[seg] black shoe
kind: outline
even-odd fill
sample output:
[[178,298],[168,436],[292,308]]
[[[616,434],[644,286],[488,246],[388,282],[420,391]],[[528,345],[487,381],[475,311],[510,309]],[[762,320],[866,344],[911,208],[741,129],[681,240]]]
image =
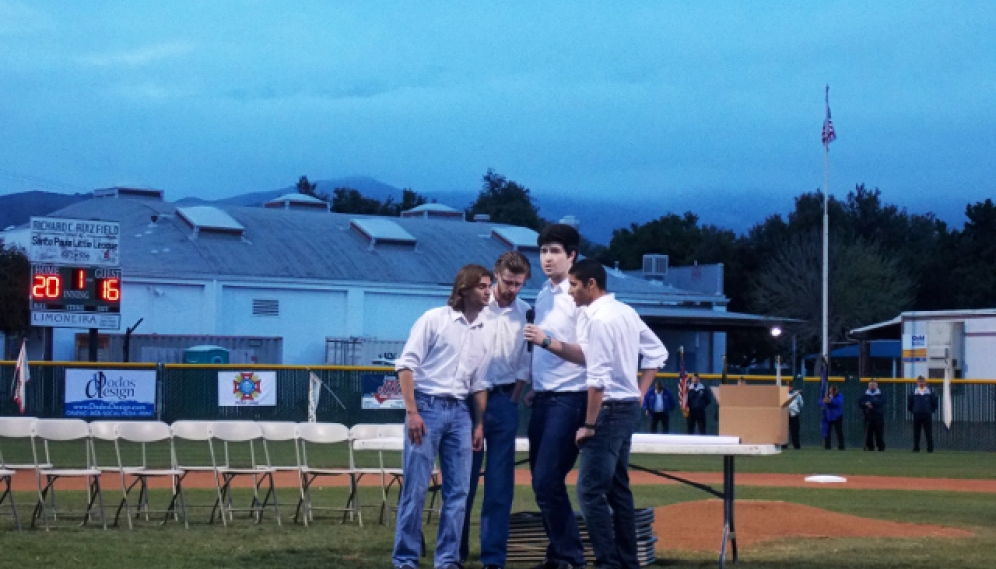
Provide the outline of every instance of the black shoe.
[[927,451],[927,453],[933,453],[934,451],[934,449],[932,448],[928,448]]
[[917,447],[914,447],[912,451],[912,452],[917,453],[921,452],[919,451],[921,450]]

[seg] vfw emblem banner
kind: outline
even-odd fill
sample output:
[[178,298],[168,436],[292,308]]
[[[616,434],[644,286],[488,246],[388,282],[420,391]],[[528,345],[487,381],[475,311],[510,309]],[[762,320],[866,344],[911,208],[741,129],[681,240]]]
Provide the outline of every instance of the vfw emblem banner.
[[220,371],[218,375],[218,406],[223,407],[256,406],[276,406],[276,371]]

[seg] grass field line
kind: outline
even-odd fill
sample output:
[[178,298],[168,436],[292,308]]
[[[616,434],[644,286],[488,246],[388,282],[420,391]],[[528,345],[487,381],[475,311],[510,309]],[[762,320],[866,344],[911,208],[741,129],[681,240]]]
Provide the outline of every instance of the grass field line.
[[[996,480],[986,479],[919,478],[913,477],[887,476],[847,475],[847,483],[827,484],[805,483],[805,475],[784,473],[737,473],[736,478],[737,487],[823,488],[830,489],[950,491],[980,493],[996,493]],[[185,488],[213,488],[215,483],[211,472],[190,472],[182,482]],[[644,472],[630,471],[630,481],[631,485],[670,485],[679,483]],[[713,472],[679,472],[681,477],[693,482],[718,486],[722,485],[722,474]],[[36,476],[30,471],[20,471],[13,477],[13,491],[31,491],[37,488]],[[274,481],[278,487],[298,487],[297,472],[281,471],[275,474]],[[322,478],[315,483],[314,487],[343,487],[349,485],[349,478],[344,476]],[[59,488],[85,490],[85,481],[81,479],[66,479],[59,482]],[[102,488],[112,488],[120,486],[120,476],[115,473],[101,476]],[[525,469],[516,469],[516,484],[527,486],[531,484],[530,472]],[[367,474],[360,481],[360,486],[375,487],[381,484],[380,476]],[[149,485],[154,488],[168,488],[171,482],[166,478],[150,479]],[[251,479],[235,479],[233,487],[250,487]],[[567,484],[577,484],[577,470],[569,474]]]

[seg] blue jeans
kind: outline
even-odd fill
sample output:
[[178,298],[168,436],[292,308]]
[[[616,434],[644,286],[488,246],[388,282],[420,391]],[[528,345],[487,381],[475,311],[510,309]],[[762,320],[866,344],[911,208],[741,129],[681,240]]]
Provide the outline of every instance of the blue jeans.
[[635,400],[631,402],[607,402],[599,412],[594,436],[582,444],[579,471],[578,496],[595,556],[596,569],[611,568],[639,569],[637,546],[634,503],[629,484],[628,467],[632,435],[636,430],[640,420],[640,403]]
[[[482,565],[496,565],[504,567],[506,563],[509,522],[514,492],[515,444],[518,422],[518,405],[511,400],[511,392],[495,390],[489,394],[484,420],[484,431],[487,461],[484,477],[484,494],[481,511],[480,536],[481,544],[480,561]],[[461,560],[466,561],[469,554],[469,535],[471,514],[485,452],[476,452],[473,457],[461,547]]]
[[458,563],[461,531],[463,526],[472,458],[472,425],[466,401],[435,397],[416,392],[415,397],[419,413],[427,429],[419,446],[412,443],[406,437],[403,458],[404,483],[400,494],[392,562],[396,568],[406,563],[417,567],[421,551],[422,521],[425,499],[435,462],[438,453],[442,476],[442,510],[440,518],[435,553],[435,567],[441,567],[448,563]]
[[585,563],[583,548],[579,531],[565,483],[566,477],[573,468],[578,455],[578,449],[575,443],[576,432],[583,424],[587,406],[587,392],[540,392],[535,395],[528,432],[530,447],[529,454],[533,488],[549,542],[545,560],[552,562],[564,562],[579,566]]

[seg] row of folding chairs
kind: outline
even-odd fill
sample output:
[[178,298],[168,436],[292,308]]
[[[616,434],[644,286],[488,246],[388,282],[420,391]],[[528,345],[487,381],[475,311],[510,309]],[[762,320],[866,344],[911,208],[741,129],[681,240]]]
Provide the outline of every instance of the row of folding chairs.
[[[30,438],[33,463],[5,463],[0,444],[0,479],[5,484],[0,506],[6,502],[18,528],[20,524],[10,485],[16,470],[33,470],[36,474],[38,494],[31,525],[41,521],[47,529],[59,517],[55,489],[58,479],[79,478],[86,480],[87,500],[81,523],[85,524],[97,520],[106,528],[101,473],[119,473],[122,495],[113,520],[116,526],[123,511],[131,528],[133,503],[136,517],[150,518],[150,513],[163,513],[163,524],[172,519],[189,524],[182,480],[191,472],[210,472],[213,476],[216,494],[209,521],[221,520],[224,526],[234,520],[235,512],[246,511],[259,523],[268,507],[273,509],[278,525],[281,521],[274,474],[280,471],[297,472],[299,495],[294,521],[312,522],[315,510],[342,510],[343,520],[354,519],[364,524],[358,484],[365,475],[380,476],[380,522],[385,523],[389,511],[388,496],[395,485],[399,495],[403,479],[401,466],[386,466],[383,451],[378,452],[378,466],[357,466],[352,440],[404,436],[403,424],[361,424],[348,429],[342,424],[234,421],[178,421],[170,425],[153,421],[95,421],[90,423],[77,419],[0,418],[0,438]],[[349,476],[350,493],[344,508],[315,506],[310,491],[315,480],[333,476]],[[348,450],[348,464],[319,463],[309,459],[309,448],[343,444]],[[168,479],[172,498],[165,509],[153,511],[149,504],[149,480],[157,478]],[[73,442],[82,443],[84,459],[68,466],[53,463],[52,456],[63,457],[63,453],[50,453],[50,443],[66,444]],[[232,484],[241,477],[251,478],[253,496],[249,507],[240,508],[234,505]],[[211,461],[183,456],[183,441],[205,444]],[[271,455],[271,443],[292,442],[294,459],[282,462]],[[115,461],[98,459],[98,444],[113,443]],[[149,461],[151,445],[166,445],[168,460]],[[437,495],[434,490],[428,510],[431,517]],[[438,471],[433,474],[433,490],[438,489]]]

